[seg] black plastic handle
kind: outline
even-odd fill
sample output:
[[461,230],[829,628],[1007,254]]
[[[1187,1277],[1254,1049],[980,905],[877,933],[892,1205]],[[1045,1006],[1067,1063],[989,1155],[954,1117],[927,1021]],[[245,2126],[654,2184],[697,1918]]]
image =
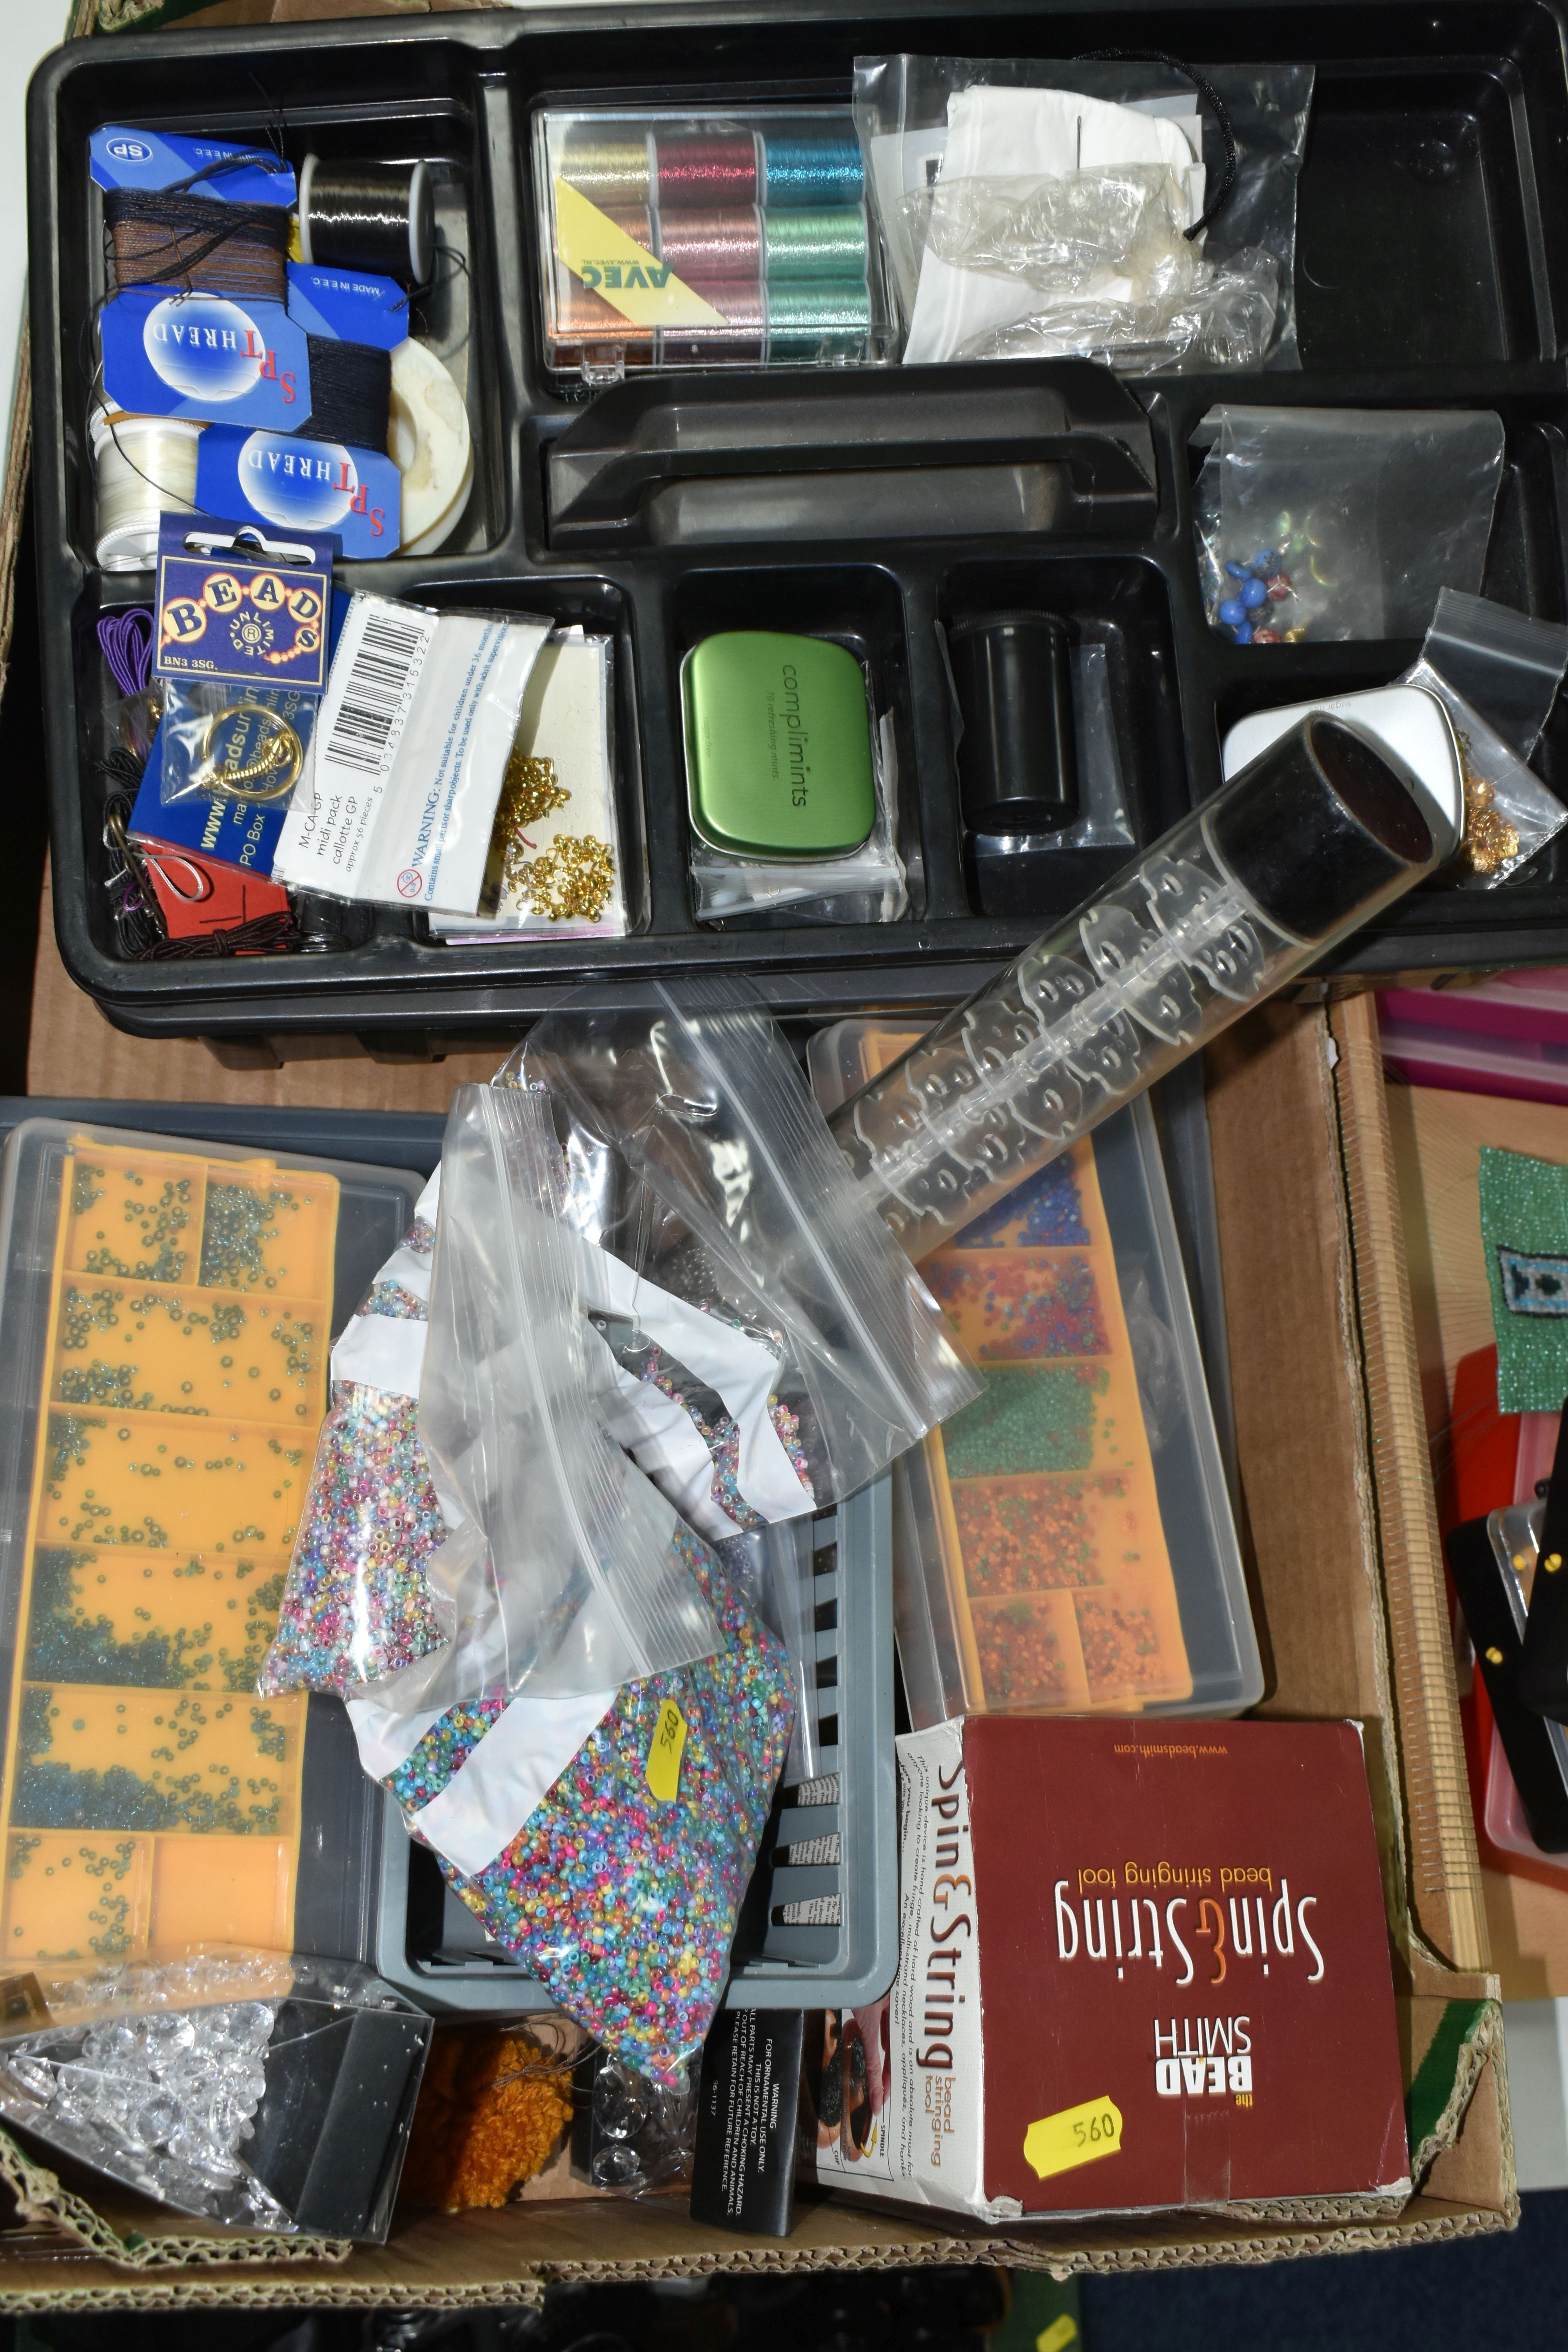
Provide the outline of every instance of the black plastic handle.
[[1151,527],[1159,503],[1152,432],[1142,406],[1109,371],[1086,362],[1068,361],[996,369],[960,365],[888,371],[806,372],[782,383],[778,370],[646,376],[609,388],[548,447],[547,472],[551,541],[557,545],[585,540],[634,543],[643,535],[644,501],[663,485],[699,478],[844,474],[949,467],[1059,465],[1067,468],[1075,498],[1094,507],[1097,524]]

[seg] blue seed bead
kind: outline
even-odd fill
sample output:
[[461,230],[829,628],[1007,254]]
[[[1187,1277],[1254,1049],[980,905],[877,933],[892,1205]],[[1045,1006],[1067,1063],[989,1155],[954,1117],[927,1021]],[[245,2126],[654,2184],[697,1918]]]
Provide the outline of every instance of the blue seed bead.
[[1246,576],[1247,566],[1236,560],[1226,560],[1224,569],[1231,577],[1239,580]]
[[1250,625],[1244,621],[1234,628],[1235,641],[1239,645],[1248,645],[1252,642],[1253,632]]
[[1254,611],[1267,600],[1268,591],[1265,583],[1260,579],[1253,577],[1246,581],[1241,588],[1240,602],[1249,611]]
[[1218,617],[1225,625],[1233,626],[1242,623],[1246,615],[1246,608],[1240,597],[1230,597],[1221,602],[1218,607]]
[[1277,551],[1269,549],[1260,550],[1254,558],[1251,568],[1257,572],[1265,574],[1273,569],[1278,560]]

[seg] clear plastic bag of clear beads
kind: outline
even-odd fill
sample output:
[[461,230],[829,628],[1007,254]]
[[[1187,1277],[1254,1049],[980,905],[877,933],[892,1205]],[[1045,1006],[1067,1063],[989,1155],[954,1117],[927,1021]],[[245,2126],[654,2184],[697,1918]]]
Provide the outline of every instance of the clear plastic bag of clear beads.
[[250,2231],[384,2241],[431,2032],[431,2021],[359,1964],[209,1947],[140,1965],[111,1964],[71,1977],[26,1981],[33,2018],[27,2031],[0,2040],[0,2115],[50,2147],[176,2210]]

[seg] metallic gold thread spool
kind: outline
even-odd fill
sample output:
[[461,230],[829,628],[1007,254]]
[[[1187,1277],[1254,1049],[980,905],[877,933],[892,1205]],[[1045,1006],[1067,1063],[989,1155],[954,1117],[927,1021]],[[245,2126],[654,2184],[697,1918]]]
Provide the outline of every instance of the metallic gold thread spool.
[[647,205],[651,192],[651,142],[648,132],[605,133],[589,125],[574,125],[567,132],[555,166],[560,176],[602,208],[618,205]]

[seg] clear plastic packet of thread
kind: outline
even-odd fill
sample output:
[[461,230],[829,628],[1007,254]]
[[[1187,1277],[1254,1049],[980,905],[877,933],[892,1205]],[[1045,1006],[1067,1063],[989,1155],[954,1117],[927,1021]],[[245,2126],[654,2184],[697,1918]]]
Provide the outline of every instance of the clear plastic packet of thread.
[[[492,1937],[546,1986],[554,2000],[638,2074],[680,2088],[724,1991],[736,1916],[753,1867],[791,1731],[790,1669],[782,1646],[737,1596],[712,1553],[689,1529],[678,1526],[671,1547],[714,1615],[723,1646],[687,1668],[626,1684],[524,1822],[488,1867],[466,1875],[436,1847],[444,1876]],[[447,1710],[384,1782],[402,1804],[411,1835],[421,1837],[420,1814],[449,1790],[456,1801],[486,1739],[501,1724],[507,1704],[500,1692]]]
[[[278,1626],[258,1684],[263,1696],[301,1688],[346,1694],[355,1686],[373,1686],[438,1649],[450,1634],[424,1570],[447,1535],[417,1427],[417,1388],[428,1315],[429,1266],[435,1234],[428,1214],[422,1213],[379,1274],[338,1345],[377,1379],[334,1380],[279,1609]],[[434,1208],[427,1191],[420,1209]]]
[[[1274,338],[1279,308],[1279,266],[1269,253],[1243,249],[1215,264],[1189,239],[1186,190],[1168,167],[1126,165],[1048,178],[1006,177],[947,180],[901,201],[911,240],[943,265],[944,316],[928,328],[939,340],[931,356],[965,360],[1074,356],[1108,360],[1124,373],[1152,373],[1174,366],[1259,367]],[[998,302],[995,288],[1011,282],[1013,299]]]
[[303,772],[321,698],[291,688],[247,688],[216,683],[187,686],[165,679],[160,742],[159,796],[164,806],[189,797],[232,800],[271,808],[286,807]]
[[[1204,64],[1194,71],[1170,57],[971,58],[897,54],[856,59],[854,115],[867,161],[868,199],[886,278],[905,333],[905,360],[1022,356],[1052,349],[1092,352],[1098,341],[1111,363],[1134,373],[1167,367],[1247,364],[1298,368],[1293,289],[1297,185],[1306,142],[1315,69],[1304,63]],[[1197,226],[1191,249],[1212,277],[1207,299],[1134,320],[1122,309],[1070,318],[1070,304],[1032,301],[1016,246],[1007,246],[1007,270],[984,286],[977,265],[965,286],[927,243],[928,196],[950,182],[1088,174],[1092,163],[1115,169],[1161,160],[1173,167],[1188,199],[1182,227]],[[1259,306],[1272,285],[1268,321]]]

